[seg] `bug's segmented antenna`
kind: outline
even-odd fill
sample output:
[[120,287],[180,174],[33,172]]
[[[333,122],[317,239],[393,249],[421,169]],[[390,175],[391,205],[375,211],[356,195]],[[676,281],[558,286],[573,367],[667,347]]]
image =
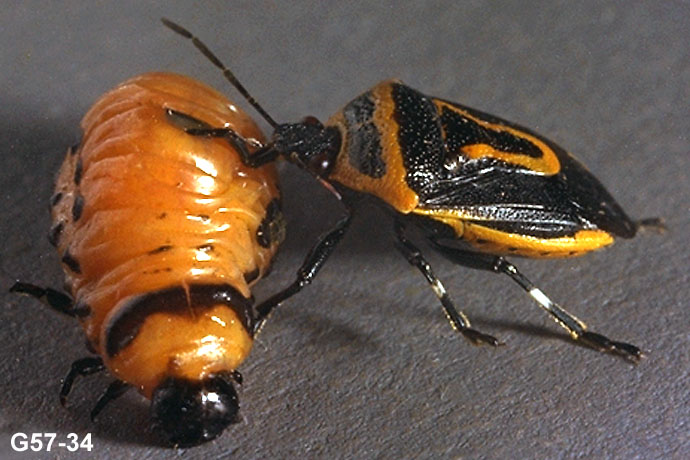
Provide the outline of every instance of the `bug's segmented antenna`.
[[193,45],[208,59],[218,68],[222,71],[224,76],[274,129],[279,125],[275,121],[250,94],[234,75],[220,60],[204,43],[185,28],[165,18],[160,18],[164,25],[180,35],[192,41]]

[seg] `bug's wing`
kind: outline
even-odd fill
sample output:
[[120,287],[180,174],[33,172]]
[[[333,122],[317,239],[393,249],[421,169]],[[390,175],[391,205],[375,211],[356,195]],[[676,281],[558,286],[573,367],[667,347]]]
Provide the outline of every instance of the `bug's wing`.
[[420,205],[426,208],[456,210],[464,220],[481,221],[487,226],[512,233],[552,237],[572,234],[583,229],[600,229],[622,237],[629,238],[635,235],[635,225],[598,181],[581,166],[572,160],[558,175],[545,176],[522,172],[513,167],[494,160],[478,160],[453,177],[437,181],[425,189]]
[[633,237],[637,228],[600,182],[574,158],[553,142],[523,127],[490,115],[446,101],[435,100],[443,126],[447,158],[443,170],[420,191],[420,207],[453,210],[462,220],[479,221],[484,225],[507,232],[544,237],[571,235],[582,229],[599,229],[624,238]]

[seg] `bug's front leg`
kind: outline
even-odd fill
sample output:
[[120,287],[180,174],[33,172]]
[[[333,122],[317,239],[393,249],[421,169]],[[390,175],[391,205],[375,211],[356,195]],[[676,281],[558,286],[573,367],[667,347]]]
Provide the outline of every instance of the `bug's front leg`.
[[259,332],[266,320],[273,310],[285,300],[294,295],[300,291],[311,282],[330,256],[342,239],[351,221],[352,215],[348,209],[347,215],[337,223],[334,228],[321,237],[316,244],[309,252],[297,272],[296,279],[291,285],[264,301],[256,307],[257,316],[253,333],[255,335]]
[[502,257],[468,251],[449,246],[432,239],[432,243],[445,257],[454,262],[467,267],[506,274],[521,287],[546,311],[563,327],[567,330],[574,339],[590,347],[601,351],[619,355],[633,362],[637,362],[643,355],[641,350],[636,346],[628,343],[612,340],[605,336],[588,330],[587,325],[582,321],[561,307],[550,299],[517,269],[517,267]]
[[252,154],[247,147],[248,141],[233,130],[229,128],[191,128],[185,130],[187,134],[195,136],[223,138],[227,140],[230,145],[238,151],[244,164],[252,168],[257,168],[265,164],[275,161],[278,156],[278,152],[274,149],[272,143],[261,147]]

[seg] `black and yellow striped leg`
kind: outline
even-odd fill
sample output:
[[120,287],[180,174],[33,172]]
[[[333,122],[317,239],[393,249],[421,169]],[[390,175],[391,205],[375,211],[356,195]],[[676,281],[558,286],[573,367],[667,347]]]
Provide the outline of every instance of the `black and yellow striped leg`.
[[471,328],[470,322],[468,318],[462,311],[458,311],[455,307],[450,296],[441,282],[435,275],[430,266],[416,246],[405,237],[404,232],[404,227],[400,222],[396,222],[396,234],[397,238],[396,247],[405,257],[407,261],[421,272],[431,286],[434,292],[442,304],[444,312],[454,330],[459,332],[476,345],[484,343],[494,346],[503,345],[500,341],[494,337],[483,333]]
[[567,330],[574,339],[592,348],[605,352],[617,354],[634,362],[638,361],[642,356],[642,351],[636,346],[623,342],[614,341],[600,334],[588,331],[586,324],[551,300],[527,278],[519,272],[515,266],[504,258],[500,257],[466,251],[457,248],[445,246],[437,241],[431,240],[434,247],[450,260],[456,263],[473,268],[486,270],[507,275],[520,286],[545,310],[563,327]]
[[260,304],[256,308],[257,315],[254,330],[255,336],[261,328],[272,311],[285,300],[297,293],[310,283],[325,263],[344,236],[351,220],[351,214],[348,209],[347,215],[338,222],[334,228],[320,238],[316,245],[310,250],[298,271],[296,279],[290,286],[274,295]]

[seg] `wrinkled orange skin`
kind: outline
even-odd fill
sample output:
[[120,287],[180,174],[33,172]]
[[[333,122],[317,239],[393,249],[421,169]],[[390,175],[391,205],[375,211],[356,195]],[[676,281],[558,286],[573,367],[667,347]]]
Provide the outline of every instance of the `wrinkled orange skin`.
[[[265,249],[257,241],[256,234],[270,201],[279,196],[273,165],[255,169],[244,166],[239,156],[226,140],[188,135],[165,114],[171,108],[217,127],[230,127],[245,138],[264,141],[257,124],[216,91],[187,77],[166,73],[149,73],[130,79],[102,96],[82,119],[83,139],[75,151],[69,151],[59,173],[55,192],[61,197],[53,208],[53,224],[63,224],[56,244],[61,257],[67,253],[78,263],[79,271],[64,263],[66,283],[77,305],[88,305],[92,313],[81,321],[91,347],[102,357],[113,376],[135,386],[147,397],[166,375],[199,379],[210,373],[235,369],[249,353],[253,339],[232,309],[223,304],[197,311],[192,304],[186,314],[153,314],[146,317],[134,340],[112,358],[104,354],[108,322],[128,300],[135,296],[175,286],[186,288],[193,283],[229,284],[246,297],[250,297],[250,287],[243,275],[258,270],[257,280],[266,273],[279,242]],[[81,215],[75,220],[74,203],[79,195],[83,201]]]

